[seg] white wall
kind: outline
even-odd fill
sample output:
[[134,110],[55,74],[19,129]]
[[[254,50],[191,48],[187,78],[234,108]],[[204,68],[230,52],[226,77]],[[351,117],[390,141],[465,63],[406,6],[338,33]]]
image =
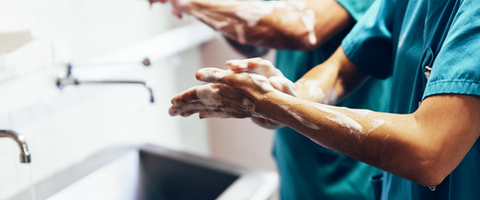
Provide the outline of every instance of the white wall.
[[[152,60],[154,64],[148,68],[135,64],[114,66],[108,74],[103,67],[77,68],[84,78],[146,80],[152,81],[156,100],[156,104],[150,104],[147,90],[140,86],[112,85],[70,86],[61,91],[56,88],[55,79],[58,71],[64,70],[66,62],[81,63],[102,60],[103,56],[168,30],[172,27],[191,22],[191,20],[180,22],[173,20],[168,6],[156,5],[150,8],[147,0],[0,0],[0,33],[21,30],[31,30],[34,40],[12,52],[0,54],[0,129],[12,129],[25,136],[32,154],[32,163],[28,165],[19,163],[19,149],[11,139],[0,138],[0,199],[5,199],[29,187],[31,179],[35,183],[83,159],[101,149],[114,145],[138,144],[148,142],[172,148],[208,155],[208,145],[205,122],[195,121],[191,123],[188,130],[181,126],[187,122],[169,116],[167,112],[171,97],[182,90],[198,83],[194,81],[186,81],[179,85],[179,79],[184,77],[183,72],[195,70],[201,66],[200,49],[195,48],[179,54],[178,57]],[[28,175],[29,169],[33,175]]]

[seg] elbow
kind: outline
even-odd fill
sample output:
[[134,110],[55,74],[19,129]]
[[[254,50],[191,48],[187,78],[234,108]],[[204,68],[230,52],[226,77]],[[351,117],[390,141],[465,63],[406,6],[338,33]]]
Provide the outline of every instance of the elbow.
[[433,187],[438,185],[442,183],[445,178],[450,174],[453,169],[449,169],[445,164],[445,160],[443,159],[441,151],[430,151],[426,156],[424,155],[422,159],[419,159],[419,162],[407,171],[410,177],[409,179],[418,184],[428,187]]
[[436,171],[432,169],[427,169],[423,170],[420,170],[420,171],[414,179],[412,179],[412,181],[423,186],[429,187],[433,187],[441,184],[448,174],[444,174]]

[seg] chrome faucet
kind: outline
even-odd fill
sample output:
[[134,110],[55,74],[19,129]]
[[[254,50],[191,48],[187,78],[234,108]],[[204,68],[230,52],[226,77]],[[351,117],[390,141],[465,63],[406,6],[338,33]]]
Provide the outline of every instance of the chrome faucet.
[[23,135],[19,134],[14,131],[10,130],[0,130],[0,137],[8,137],[14,140],[19,145],[20,149],[20,162],[23,163],[30,163],[31,161],[31,155],[27,144]]
[[[66,75],[58,77],[56,83],[58,88],[62,89],[64,87],[70,85],[91,84],[138,84],[142,85],[148,89],[150,96],[150,102],[154,104],[154,96],[153,91],[149,83],[145,81],[120,80],[79,80],[72,75],[72,65],[68,63]],[[146,67],[150,65],[149,60],[147,66],[145,59],[143,63]]]

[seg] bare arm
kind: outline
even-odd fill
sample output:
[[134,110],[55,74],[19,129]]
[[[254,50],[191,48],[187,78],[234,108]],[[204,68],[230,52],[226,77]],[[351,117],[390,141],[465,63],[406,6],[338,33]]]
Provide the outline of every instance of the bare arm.
[[[319,46],[339,32],[353,23],[353,20],[345,9],[334,0],[281,1],[263,2],[242,1],[194,0],[170,0],[174,8],[174,13],[185,13],[193,16],[202,21],[216,30],[221,31],[224,35],[241,43],[280,49],[285,48],[303,50],[312,50]],[[158,1],[166,2],[168,0],[151,0],[151,2]]]
[[[217,108],[232,107],[243,112],[247,116],[261,116],[288,125],[321,145],[369,164],[396,175],[426,186],[435,186],[441,183],[445,177],[455,169],[478,138],[480,133],[480,98],[475,96],[461,95],[437,95],[426,98],[417,111],[411,114],[392,114],[336,107],[317,103],[287,95],[274,89],[268,80],[257,75],[237,73],[213,69],[202,69],[196,74],[199,80],[222,83],[218,85],[220,101],[229,103],[217,105]],[[320,66],[315,69],[318,73],[311,71],[306,76],[317,77],[321,75],[325,80],[318,86],[326,91],[335,90],[337,98],[345,95],[366,77],[352,64],[341,50],[336,52],[334,56],[325,63],[333,66],[324,68]],[[192,90],[173,98],[173,107],[180,106],[186,102],[201,98]],[[230,99],[227,91],[236,91],[236,100]],[[357,73],[361,78],[350,78]],[[202,113],[202,109],[195,112]]]
[[460,95],[440,95],[427,98],[415,113],[406,115],[381,113],[334,107],[313,103],[273,93],[268,93],[256,103],[257,112],[263,116],[278,121],[291,127],[323,146],[349,156],[396,175],[426,186],[435,186],[441,183],[446,176],[452,172],[461,161],[477,139],[480,133],[478,108],[480,110],[480,99],[476,97]]

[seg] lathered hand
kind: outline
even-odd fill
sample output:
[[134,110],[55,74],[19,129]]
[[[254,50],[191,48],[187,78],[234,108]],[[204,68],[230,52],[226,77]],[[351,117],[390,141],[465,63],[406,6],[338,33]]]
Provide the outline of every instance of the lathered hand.
[[226,64],[229,68],[231,70],[238,73],[253,73],[261,75],[266,77],[274,88],[284,93],[294,96],[296,96],[295,89],[295,84],[284,76],[282,72],[273,65],[270,61],[259,58],[251,58],[253,59],[233,60],[227,61]]
[[268,61],[258,58],[253,59],[239,60],[228,61],[226,65],[232,70],[225,70],[213,68],[207,68],[201,69],[197,72],[196,76],[198,80],[212,83],[207,85],[194,87],[178,95],[172,99],[172,106],[169,111],[171,116],[180,115],[186,117],[195,113],[199,113],[200,118],[212,117],[229,118],[240,118],[251,117],[253,122],[265,128],[274,129],[283,127],[284,125],[275,121],[264,118],[255,112],[255,99],[270,91],[281,93],[286,93],[290,95],[295,94],[294,84],[283,76],[283,74]]
[[[274,88],[280,91],[293,96],[296,96],[295,89],[295,84],[284,76],[282,72],[274,66],[270,61],[259,58],[251,58],[253,59],[235,60],[227,61],[226,64],[232,71],[237,72],[255,73],[266,77]],[[252,122],[264,128],[271,129],[276,129],[284,127],[285,125],[275,121],[261,117],[251,117]]]
[[244,118],[254,115],[254,104],[245,95],[226,85],[222,84],[211,84],[193,87],[175,96],[172,100],[172,106],[169,111],[170,116],[174,116],[179,115],[185,117],[189,116],[195,113],[199,113],[200,118],[216,117],[223,118]]
[[177,115],[188,116],[194,113],[200,113],[200,117],[239,117],[241,118],[254,116],[259,117],[255,112],[255,100],[269,91],[276,91],[271,85],[267,78],[258,74],[248,73],[236,73],[230,70],[225,70],[214,68],[205,68],[197,71],[196,76],[198,80],[212,83],[207,85],[194,87],[184,92],[179,94],[172,99],[172,106],[169,113],[173,116]]

